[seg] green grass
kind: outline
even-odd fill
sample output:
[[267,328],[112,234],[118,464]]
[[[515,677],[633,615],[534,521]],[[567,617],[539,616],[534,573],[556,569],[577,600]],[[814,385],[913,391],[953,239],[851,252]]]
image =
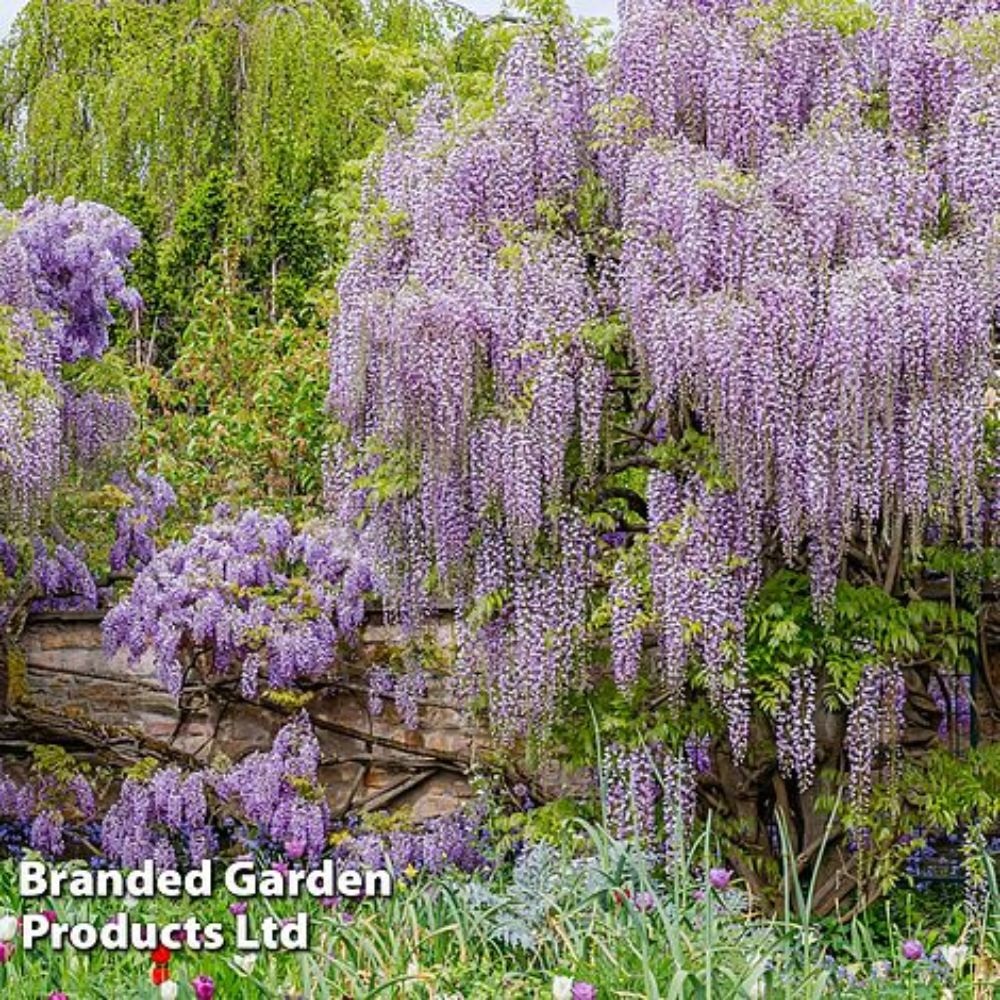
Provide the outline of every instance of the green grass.
[[[595,984],[600,998],[685,998],[940,997],[948,987],[956,998],[973,998],[973,969],[983,978],[999,952],[994,919],[981,927],[936,931],[905,912],[898,927],[892,914],[837,929],[809,924],[793,901],[809,894],[791,880],[789,915],[775,920],[758,914],[738,884],[721,892],[711,889],[703,875],[713,862],[708,835],[703,835],[669,877],[650,869],[640,853],[609,840],[596,828],[584,826],[585,856],[572,856],[545,844],[531,849],[518,862],[487,875],[419,875],[411,882],[401,878],[394,898],[358,904],[350,921],[314,900],[253,900],[249,909],[255,918],[309,912],[312,930],[310,951],[262,953],[248,971],[238,968],[232,947],[212,953],[181,949],[170,962],[181,1000],[193,998],[190,982],[198,974],[209,974],[217,984],[216,998],[424,998],[482,1000],[551,997],[553,976],[562,975]],[[0,996],[7,1000],[37,1000],[60,988],[74,1000],[152,1000],[160,995],[149,979],[150,957],[143,953],[54,951],[44,941],[28,951],[20,947],[0,970]],[[194,916],[204,923],[218,922],[232,935],[231,898],[221,889],[208,900],[142,900],[127,908],[120,900],[20,900],[13,861],[0,863],[0,913],[55,910],[61,921],[103,923],[115,913],[127,912],[131,920],[164,924]],[[957,976],[938,961],[905,962],[898,947],[906,937],[918,937],[926,944],[967,944],[970,958]]]

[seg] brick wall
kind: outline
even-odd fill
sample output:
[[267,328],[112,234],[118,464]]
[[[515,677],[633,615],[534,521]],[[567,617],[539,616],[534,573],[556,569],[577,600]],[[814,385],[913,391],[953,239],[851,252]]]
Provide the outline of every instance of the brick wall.
[[[449,698],[445,678],[432,677],[426,698],[420,703],[420,729],[406,730],[389,700],[378,718],[368,712],[365,679],[369,664],[376,662],[396,636],[390,627],[374,622],[366,627],[357,659],[327,684],[316,689],[308,706],[322,745],[324,765],[321,774],[334,810],[343,812],[406,805],[416,820],[455,809],[472,794],[466,774],[486,745],[485,736],[467,721]],[[267,748],[289,711],[223,699],[202,685],[185,689],[179,704],[164,691],[148,661],[131,669],[120,655],[110,659],[102,649],[99,614],[43,615],[28,622],[20,644],[26,658],[19,688],[39,710],[68,714],[94,729],[136,727],[144,735],[208,762],[222,755],[234,760],[254,749]],[[451,623],[444,617],[436,627],[436,640],[446,647],[451,641]],[[6,753],[13,753],[17,740],[6,739]],[[32,738],[22,727],[19,732],[21,740]]]

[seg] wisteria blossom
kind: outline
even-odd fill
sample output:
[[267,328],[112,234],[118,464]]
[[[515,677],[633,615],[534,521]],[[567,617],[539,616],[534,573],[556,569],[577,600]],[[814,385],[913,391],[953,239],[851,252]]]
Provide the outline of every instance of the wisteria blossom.
[[[336,665],[338,643],[355,635],[364,615],[364,598],[370,586],[370,572],[345,536],[325,527],[296,533],[284,517],[249,511],[236,518],[221,510],[214,522],[199,527],[187,543],[177,543],[158,552],[140,572],[129,595],[109,612],[102,625],[108,650],[123,649],[134,662],[151,649],[160,678],[171,694],[179,695],[183,682],[186,653],[211,652],[211,671],[220,675],[231,669],[240,672],[243,693],[253,696],[262,677],[272,687],[286,687],[299,678],[317,678]],[[138,547],[133,523],[130,545],[139,556],[149,547]],[[160,497],[147,502],[163,506],[162,485]]]
[[126,283],[130,256],[139,244],[139,230],[115,212],[99,203],[29,198],[17,213],[0,208],[0,335],[14,364],[0,384],[0,518],[20,527],[30,526],[43,504],[51,498],[71,462],[89,465],[116,452],[133,427],[133,412],[124,397],[89,390],[79,391],[64,379],[64,364],[101,357],[107,347],[115,302],[132,313],[141,307],[140,295]]

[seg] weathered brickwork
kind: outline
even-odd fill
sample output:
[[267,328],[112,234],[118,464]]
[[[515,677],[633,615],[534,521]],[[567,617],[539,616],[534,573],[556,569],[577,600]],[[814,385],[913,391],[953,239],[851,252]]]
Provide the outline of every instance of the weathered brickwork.
[[[350,664],[327,686],[317,689],[308,707],[324,750],[323,777],[333,809],[342,811],[406,805],[417,820],[455,809],[472,794],[467,775],[486,744],[483,736],[450,701],[445,678],[432,677],[420,708],[420,729],[405,730],[390,700],[377,718],[368,711],[365,684],[366,668],[395,637],[392,629],[379,623],[367,627],[356,663]],[[30,621],[20,641],[26,660],[24,687],[33,704],[52,711],[69,712],[105,726],[137,726],[144,735],[209,762],[221,755],[234,760],[253,750],[267,747],[287,716],[279,709],[220,699],[201,686],[186,689],[179,705],[164,691],[148,661],[133,670],[121,656],[108,657],[102,647],[99,615],[43,616]],[[445,620],[438,628],[438,643],[450,643],[450,624]]]

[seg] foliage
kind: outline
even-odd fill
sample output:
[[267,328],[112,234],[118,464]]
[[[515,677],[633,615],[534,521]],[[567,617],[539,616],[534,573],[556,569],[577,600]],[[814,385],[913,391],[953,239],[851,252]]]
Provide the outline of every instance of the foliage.
[[326,422],[323,416],[324,382],[320,374],[326,347],[323,337],[313,326],[298,326],[288,319],[256,326],[252,324],[245,297],[223,295],[200,301],[199,312],[182,339],[175,362],[167,374],[149,365],[133,381],[133,393],[144,417],[138,429],[133,453],[137,461],[151,463],[177,488],[179,509],[173,523],[177,533],[204,519],[219,501],[241,506],[251,503],[265,510],[304,518],[319,511],[321,495],[321,458],[326,439]]
[[[627,845],[610,841],[595,828],[583,827],[585,852],[575,857],[550,846],[526,845],[511,865],[471,875],[449,872],[400,879],[392,899],[327,905],[309,897],[299,900],[263,899],[250,902],[250,920],[307,912],[317,947],[305,953],[282,952],[249,960],[227,947],[218,953],[182,948],[171,960],[171,976],[183,985],[199,973],[212,975],[221,996],[263,997],[301,993],[323,1000],[340,996],[373,997],[400,990],[418,997],[443,996],[528,998],[551,995],[556,975],[596,986],[598,997],[735,995],[807,1000],[824,996],[937,998],[945,988],[964,999],[990,987],[990,956],[996,956],[996,927],[983,932],[925,925],[906,907],[853,923],[838,934],[818,940],[814,928],[792,916],[769,920],[756,915],[742,885],[722,869],[715,869],[709,843],[703,840],[668,879],[655,878],[641,855]],[[115,995],[154,997],[148,982],[148,956],[136,953],[53,951],[43,944],[27,952],[19,948],[0,970],[0,983],[11,1000],[26,1000],[69,985],[79,1000]],[[121,900],[39,899],[36,908],[51,908],[59,921],[101,923],[121,909]],[[161,899],[139,901],[124,912],[128,922],[149,921],[162,926],[189,916],[189,903]],[[235,922],[224,891],[199,902],[198,920],[219,923],[230,936]],[[0,865],[0,910],[22,912],[13,866]],[[920,941],[923,958],[906,959],[903,941]]]
[[137,273],[147,303],[146,331],[166,354],[198,309],[194,304],[207,281],[218,285],[230,267],[254,300],[258,321],[290,310],[308,314],[307,291],[338,251],[338,231],[318,226],[312,211],[318,192],[343,193],[351,162],[366,154],[389,123],[405,118],[408,100],[447,68],[446,29],[469,21],[459,7],[431,8],[408,2],[374,5],[319,3],[270,4],[259,0],[233,0],[222,5],[193,0],[159,6],[118,0],[95,10],[74,2],[30,3],[19,17],[3,55],[0,115],[5,134],[0,150],[0,199],[15,202],[30,192],[71,193],[104,201],[135,219],[145,235]]

